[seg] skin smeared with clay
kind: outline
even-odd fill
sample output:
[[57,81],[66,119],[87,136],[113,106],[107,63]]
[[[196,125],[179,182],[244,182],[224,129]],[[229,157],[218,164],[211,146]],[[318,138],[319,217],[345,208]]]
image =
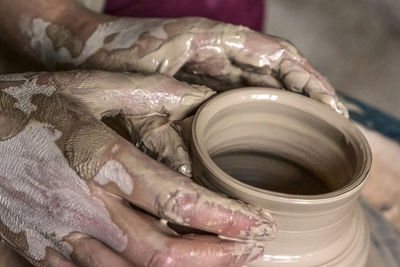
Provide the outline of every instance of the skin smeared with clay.
[[[52,247],[68,258],[73,248],[66,242],[62,241],[63,237],[74,231],[85,233],[105,242],[118,251],[122,251],[126,248],[127,238],[123,233],[111,220],[110,216],[103,203],[98,199],[91,197],[88,186],[69,166],[66,159],[54,142],[61,136],[61,132],[48,125],[37,122],[30,122],[24,130],[14,137],[4,141],[0,142],[1,157],[3,162],[0,169],[1,183],[0,191],[2,195],[0,220],[14,235],[25,231],[28,250],[26,253],[28,257],[38,260],[45,259],[46,247]],[[19,196],[14,196],[17,190]],[[101,227],[95,226],[102,223]]]
[[[14,104],[14,107],[18,108],[29,116],[32,112],[38,108],[31,103],[31,96],[39,94],[43,94],[47,96],[51,96],[56,89],[52,86],[46,85],[42,86],[38,86],[36,78],[31,79],[27,79],[23,77],[17,77],[14,81],[23,81],[22,85],[8,87],[2,91],[6,93],[13,97],[19,101]],[[8,81],[6,77],[4,81]]]
[[[150,75],[96,72],[76,72],[59,76],[51,80],[58,85],[69,84],[74,88],[73,92],[68,87],[64,90],[64,94],[84,102],[98,119],[104,116],[114,116],[121,113],[124,117],[122,122],[130,133],[130,140],[141,150],[152,157],[187,176],[191,176],[191,164],[186,144],[181,138],[179,129],[174,122],[183,119],[191,113],[204,101],[216,93],[205,86],[191,85],[177,82],[164,75]],[[104,90],[98,90],[98,79],[103,81]],[[125,86],[131,84],[130,88]]]
[[124,168],[120,163],[116,161],[110,160],[103,166],[93,180],[99,184],[104,185],[110,183],[115,183],[120,191],[127,195],[131,194],[133,190],[133,184],[129,175],[124,169]]
[[338,101],[334,90],[327,80],[311,66],[292,44],[281,39],[255,32],[245,27],[231,25],[200,18],[168,19],[123,19],[100,15],[91,15],[95,17],[88,22],[91,33],[79,39],[70,28],[39,18],[33,18],[28,22],[24,16],[19,25],[24,37],[27,41],[30,53],[51,68],[85,68],[152,73],[157,72],[169,75],[188,82],[206,85],[218,91],[246,86],[260,86],[280,88],[303,94],[326,104],[339,113],[348,116],[346,108]]
[[[273,238],[276,228],[270,215],[264,211],[234,200],[227,199],[195,184],[186,177],[147,156],[100,121],[103,116],[120,116],[133,139],[143,135],[143,140],[148,140],[146,130],[166,132],[164,128],[173,130],[176,138],[180,137],[178,128],[172,125],[174,120],[181,120],[191,113],[197,106],[214,93],[204,86],[191,86],[162,75],[146,75],[92,71],[53,73],[32,73],[0,76],[0,123],[4,126],[0,132],[0,207],[0,237],[36,266],[51,266],[62,263],[66,266],[143,266],[201,266],[240,266],[261,256],[264,250],[265,241]],[[137,210],[131,209],[131,204],[169,222],[217,234],[224,238],[207,235],[180,235],[156,218]],[[149,120],[150,127],[132,125],[143,120]],[[174,158],[168,153],[159,155],[173,162]],[[175,145],[180,148],[183,141]]]
[[[113,51],[117,49],[126,49],[132,46],[143,32],[148,32],[150,36],[157,39],[164,40],[168,37],[167,33],[163,30],[162,26],[165,22],[159,19],[155,19],[149,20],[145,23],[133,23],[128,20],[109,22],[99,25],[90,37],[86,41],[84,45],[82,41],[76,38],[66,29],[61,26],[45,21],[40,18],[32,19],[30,28],[22,27],[26,30],[26,34],[31,38],[30,45],[34,50],[39,52],[42,61],[47,63],[49,67],[53,68],[58,64],[72,64],[76,67],[84,63],[90,57],[101,49],[108,51]],[[52,53],[47,52],[52,51]]]

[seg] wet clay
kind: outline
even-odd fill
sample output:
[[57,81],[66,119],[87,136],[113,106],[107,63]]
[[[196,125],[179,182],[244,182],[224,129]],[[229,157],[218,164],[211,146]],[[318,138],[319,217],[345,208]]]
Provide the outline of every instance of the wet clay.
[[129,119],[132,123],[133,126],[132,133],[134,133],[132,140],[140,150],[160,162],[165,164],[187,176],[191,177],[191,163],[186,145],[180,135],[180,132],[173,122],[168,120],[166,117],[158,116],[151,116],[144,118],[129,117]]
[[[209,133],[205,136],[210,155],[221,168],[241,181],[245,181],[260,188],[285,193],[307,195],[327,193],[338,189],[348,183],[354,170],[351,164],[355,157],[351,147],[346,146],[346,139],[331,126],[323,122],[318,122],[314,120],[305,113],[300,111],[287,109],[272,102],[267,107],[263,107],[264,103],[246,103],[226,109],[215,117],[216,121],[208,129]],[[321,132],[329,133],[331,140],[322,136]]]
[[0,111],[0,140],[5,140],[10,138],[14,136],[20,132],[24,128],[28,121],[28,118],[24,112],[14,107],[16,103],[16,99],[10,95],[0,90],[0,106],[2,107]]
[[[109,160],[102,166],[98,173],[94,176],[93,180],[102,185],[105,185],[109,183],[115,183],[118,187],[120,191],[127,195],[132,194],[133,190],[133,184],[131,176],[127,173],[123,166],[118,162],[113,160]],[[113,147],[114,150],[119,148]]]
[[192,128],[193,176],[196,181],[216,191],[257,206],[269,210],[277,222],[278,232],[275,239],[269,242],[262,257],[246,266],[256,267],[273,266],[329,266],[364,267],[367,259],[370,233],[357,198],[366,179],[371,163],[371,154],[366,140],[358,129],[352,123],[318,103],[298,95],[267,88],[243,88],[218,95],[202,106],[195,115]]
[[0,140],[5,140],[11,138],[20,132],[28,122],[31,114],[33,112],[37,109],[36,105],[32,104],[32,97],[36,95],[44,95],[49,96],[56,90],[52,85],[42,86],[37,85],[37,77],[30,75],[10,74],[0,76],[0,127]]
[[31,113],[37,109],[37,107],[31,103],[32,96],[40,94],[48,96],[51,96],[56,90],[54,86],[48,84],[44,85],[37,85],[37,78],[32,77],[29,79],[23,78],[23,85],[11,86],[2,91],[14,97],[18,101],[14,105],[15,108],[19,109],[25,113],[29,116]]
[[[177,81],[167,76],[159,74],[146,75],[144,74],[122,73],[117,73],[98,71],[77,71],[73,72],[66,72],[56,76],[51,80],[55,83],[62,89],[62,94],[82,102],[87,106],[91,114],[99,119],[104,116],[121,113],[125,116],[141,118],[156,115],[167,117],[171,121],[184,119],[204,101],[216,93],[214,91],[204,86],[192,85]],[[99,89],[99,81],[101,81],[101,86]]]
[[65,27],[54,24],[50,24],[46,29],[46,35],[52,40],[53,46],[55,51],[57,51],[64,47],[68,50],[71,55],[72,59],[77,57],[82,53],[83,45],[82,41],[72,35],[72,33],[67,29]]
[[[314,112],[311,107],[304,110],[298,107],[302,99],[294,95],[294,100],[285,97],[285,92],[270,90],[265,93],[260,89],[252,94],[251,88],[236,91],[237,98],[234,98],[235,92],[229,92],[224,95],[218,96],[202,109],[199,113],[202,119],[193,126],[198,128],[195,138],[200,138],[211,160],[225,172],[241,182],[259,188],[281,193],[300,195],[315,195],[333,192],[352,182],[352,177],[357,168],[354,164],[356,159],[355,148],[349,144],[348,137],[329,123],[322,120],[318,120],[309,113]],[[285,101],[282,105],[279,101]]]

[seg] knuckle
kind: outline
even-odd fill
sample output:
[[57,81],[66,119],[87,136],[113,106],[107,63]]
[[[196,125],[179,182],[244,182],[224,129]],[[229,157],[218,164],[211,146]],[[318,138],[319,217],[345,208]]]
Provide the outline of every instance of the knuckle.
[[301,56],[300,52],[298,50],[294,44],[288,40],[284,39],[280,39],[279,44],[287,51],[291,54],[295,56]]
[[87,235],[80,233],[73,233],[66,237],[65,236],[65,240],[72,245],[72,246],[86,251],[86,249],[90,247],[88,244],[88,239]]
[[185,190],[179,189],[178,190],[168,193],[160,195],[158,199],[158,208],[160,216],[179,224],[188,225],[192,216],[195,211],[198,200],[198,196],[194,193],[190,192],[185,192]]

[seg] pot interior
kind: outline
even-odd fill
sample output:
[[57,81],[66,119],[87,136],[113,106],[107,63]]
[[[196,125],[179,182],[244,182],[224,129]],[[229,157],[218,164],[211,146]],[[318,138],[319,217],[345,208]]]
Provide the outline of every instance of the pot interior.
[[[227,174],[241,182],[254,187],[281,193],[301,195],[317,195],[336,191],[350,184],[356,179],[362,165],[359,145],[356,137],[342,125],[330,122],[330,117],[317,116],[299,108],[273,101],[266,103],[262,101],[238,103],[219,109],[199,124],[199,134],[207,152],[215,164]],[[349,124],[345,119],[340,118],[339,122],[344,121]],[[319,108],[325,109],[327,108],[318,104]],[[340,116],[329,112],[333,116]]]

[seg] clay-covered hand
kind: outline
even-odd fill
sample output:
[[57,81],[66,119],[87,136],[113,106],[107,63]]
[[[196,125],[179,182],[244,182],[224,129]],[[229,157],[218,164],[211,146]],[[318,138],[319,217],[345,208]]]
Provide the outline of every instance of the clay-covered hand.
[[[36,266],[239,266],[260,256],[263,252],[263,245],[258,244],[274,236],[275,227],[269,214],[239,202],[224,198],[195,184],[188,178],[148,157],[100,121],[101,117],[119,114],[138,118],[152,114],[175,118],[183,116],[210,95],[211,91],[203,87],[193,87],[161,75],[152,76],[99,72],[68,72],[13,75],[0,75],[0,238],[17,250]],[[202,230],[237,240],[232,241],[209,235],[179,235],[158,218],[163,218],[169,222]]]
[[227,24],[201,18],[165,19],[138,19],[118,18],[101,15],[88,16],[87,26],[76,33],[61,25],[36,18],[22,27],[24,33],[34,54],[50,67],[103,69],[107,70],[130,71],[151,73],[156,72],[174,76],[180,80],[206,85],[211,88],[218,90],[248,86],[262,86],[286,89],[295,92],[301,93],[326,104],[339,113],[348,116],[346,108],[338,101],[335,91],[326,79],[317,71],[310,64],[297,50],[293,45],[284,40],[256,32],[244,27]]

